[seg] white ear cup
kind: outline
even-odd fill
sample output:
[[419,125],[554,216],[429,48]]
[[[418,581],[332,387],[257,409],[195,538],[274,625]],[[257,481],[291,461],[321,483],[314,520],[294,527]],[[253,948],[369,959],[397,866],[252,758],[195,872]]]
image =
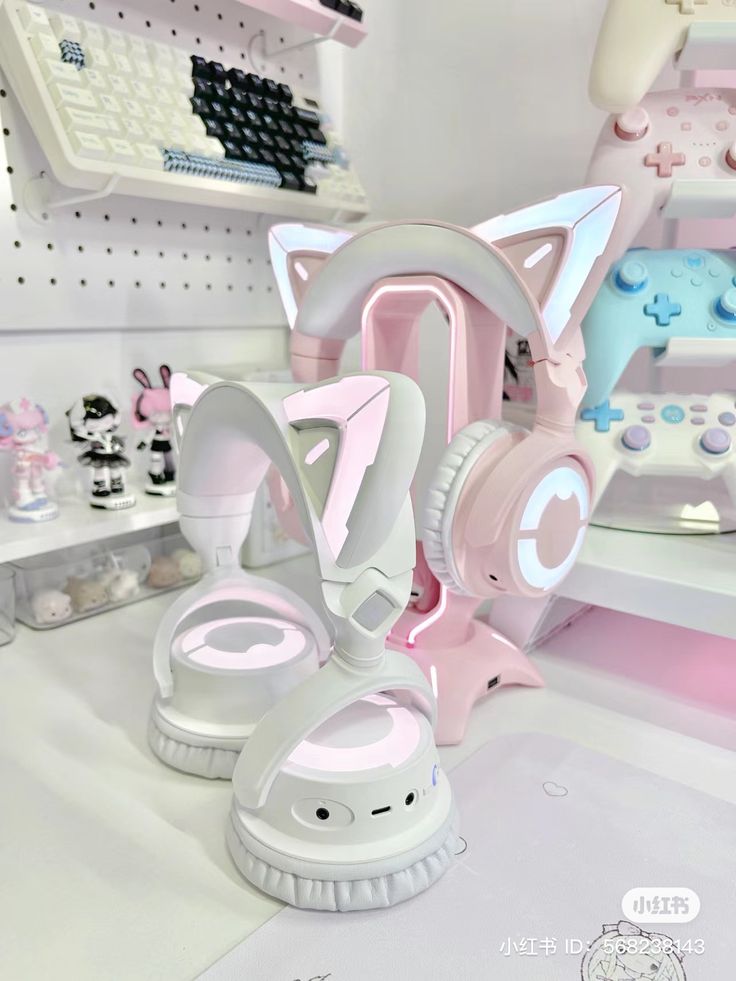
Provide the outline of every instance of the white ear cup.
[[467,476],[478,459],[493,443],[515,432],[524,431],[521,427],[499,421],[481,420],[470,424],[457,432],[446,448],[426,494],[422,518],[422,536],[426,560],[432,572],[442,585],[462,595],[470,595],[461,584],[461,577],[455,565],[452,544],[452,533],[456,504]]

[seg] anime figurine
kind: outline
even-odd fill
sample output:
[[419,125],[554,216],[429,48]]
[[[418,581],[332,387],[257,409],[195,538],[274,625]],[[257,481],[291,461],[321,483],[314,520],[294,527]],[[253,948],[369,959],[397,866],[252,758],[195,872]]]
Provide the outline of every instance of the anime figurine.
[[90,394],[79,399],[67,412],[71,437],[73,441],[87,444],[85,451],[77,457],[79,463],[92,469],[92,484],[89,504],[95,508],[117,510],[132,507],[136,502],[134,494],[126,491],[124,470],[130,466],[130,460],[124,455],[125,441],[116,433],[120,423],[119,411],[109,398],[99,394]]
[[10,520],[17,522],[41,522],[56,518],[59,512],[56,504],[49,500],[45,486],[44,471],[54,471],[62,465],[58,455],[49,451],[47,442],[48,418],[44,408],[25,397],[0,405],[0,450],[8,450],[13,454],[12,473],[12,501],[8,514]]
[[162,364],[159,370],[163,385],[159,387],[153,387],[146,372],[140,368],[133,370],[133,376],[144,390],[133,397],[133,424],[136,429],[147,429],[148,433],[137,446],[138,450],[149,449],[150,453],[148,476],[149,480],[145,488],[147,494],[158,496],[171,496],[176,493],[175,474],[175,464],[171,441],[172,410],[169,389],[171,371],[168,365]]

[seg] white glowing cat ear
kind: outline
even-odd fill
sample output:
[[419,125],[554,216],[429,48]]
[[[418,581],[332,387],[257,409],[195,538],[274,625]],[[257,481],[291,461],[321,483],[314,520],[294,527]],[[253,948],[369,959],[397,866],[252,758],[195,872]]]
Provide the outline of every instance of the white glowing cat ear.
[[551,342],[556,343],[570,322],[579,323],[593,299],[610,265],[618,256],[614,251],[612,237],[621,207],[623,192],[619,186],[591,186],[566,193],[512,213],[496,217],[473,228],[473,233],[502,252],[514,267],[518,275],[539,303]]
[[355,234],[341,229],[296,223],[274,225],[269,232],[269,248],[272,267],[289,325],[293,329],[299,305],[311,281],[317,274],[324,262],[341,246]]

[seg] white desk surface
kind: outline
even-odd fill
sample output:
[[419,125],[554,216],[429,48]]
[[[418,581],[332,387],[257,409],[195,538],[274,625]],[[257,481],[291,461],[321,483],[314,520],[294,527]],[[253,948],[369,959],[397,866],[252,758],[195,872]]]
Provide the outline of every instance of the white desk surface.
[[[170,594],[52,631],[36,632],[20,627],[14,643],[0,649],[3,679],[0,688],[0,772],[4,802],[4,849],[0,847],[0,975],[10,978],[53,976],[61,980],[192,979],[278,911],[279,905],[244,886],[228,860],[222,834],[231,791],[228,784],[187,778],[155,762],[146,744],[146,722],[153,689],[150,664],[151,640],[160,617],[173,598]],[[637,620],[621,619],[622,640],[616,664],[593,655],[598,633],[595,621],[585,630],[576,626],[556,637],[534,658],[549,685],[544,690],[501,689],[476,707],[463,745],[440,751],[449,770],[484,743],[503,733],[537,731],[557,735],[736,804],[736,713],[727,701],[713,711],[701,691],[696,702],[626,672],[626,660],[640,657],[630,642],[638,632]],[[736,677],[736,643],[731,677]]]

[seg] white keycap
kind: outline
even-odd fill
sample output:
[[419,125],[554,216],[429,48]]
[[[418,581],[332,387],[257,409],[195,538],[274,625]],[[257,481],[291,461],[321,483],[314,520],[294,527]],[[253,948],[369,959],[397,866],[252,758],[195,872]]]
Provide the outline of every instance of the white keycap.
[[100,108],[103,112],[112,115],[119,114],[122,110],[121,102],[119,101],[118,97],[108,92],[100,92],[98,95],[98,100]]
[[198,115],[192,115],[189,125],[190,132],[199,137],[206,137],[206,127],[203,120]]
[[136,153],[132,143],[125,139],[117,137],[108,137],[106,141],[110,154],[110,159],[123,163],[135,164],[137,159]]
[[95,110],[99,107],[97,101],[91,91],[81,87],[64,83],[55,82],[50,84],[47,89],[57,108],[64,106],[76,107],[91,110]]
[[177,112],[171,112],[168,116],[168,125],[170,129],[177,131],[185,132],[188,130],[189,118]]
[[59,116],[63,126],[68,131],[80,130],[96,132],[107,132],[109,128],[107,118],[101,114],[97,113],[93,113],[86,110],[64,107],[59,112]]
[[126,117],[122,117],[122,121],[123,129],[131,139],[145,139],[146,133],[142,124],[139,120]]
[[22,3],[18,9],[18,13],[21,23],[25,30],[31,33],[53,33],[46,11],[38,6],[26,3]]
[[49,21],[54,32],[59,40],[81,40],[82,36],[81,24],[77,19],[69,15],[58,13],[52,13],[49,17]]
[[113,73],[108,73],[108,84],[111,91],[120,96],[129,96],[130,92],[128,82],[120,75]]
[[112,55],[113,66],[116,71],[124,75],[129,75],[132,71],[132,65],[130,60],[126,54],[120,53],[113,50]]
[[82,23],[82,33],[85,46],[92,46],[104,48],[106,41],[104,29],[99,25],[86,21]]
[[127,51],[128,43],[127,36],[121,32],[113,29],[106,29],[107,42],[106,47],[112,52],[124,53]]
[[191,75],[192,64],[190,55],[184,50],[180,48],[171,48],[173,65],[175,70],[188,72]]
[[151,122],[145,123],[144,121],[143,126],[149,140],[159,145],[164,145],[163,133],[160,125]]
[[47,59],[39,62],[39,68],[44,79],[49,87],[54,83],[60,83],[66,86],[83,87],[83,79],[80,73],[72,65],[56,60]]
[[129,36],[128,41],[128,48],[130,56],[134,58],[139,58],[146,59],[149,57],[148,48],[148,43],[141,38]]
[[87,82],[91,89],[99,93],[108,91],[108,82],[106,74],[91,68],[85,68],[83,73],[76,73],[80,76]]
[[103,47],[93,46],[85,47],[85,66],[93,67],[101,71],[107,71],[110,67],[110,60],[107,53]]
[[128,117],[138,119],[145,119],[145,114],[143,108],[137,101],[128,98],[124,98],[121,100],[123,111]]
[[155,76],[152,64],[148,58],[132,57],[133,74],[145,82],[153,81]]
[[72,131],[69,135],[70,142],[75,153],[83,157],[98,159],[106,159],[108,155],[108,150],[106,144],[100,136],[90,132]]
[[166,121],[167,117],[163,111],[153,102],[148,102],[145,108],[146,117],[150,121],[160,124],[164,123]]
[[154,66],[155,73],[158,81],[164,85],[171,87],[174,83],[174,75],[170,68],[167,65],[159,63]]
[[149,87],[143,82],[136,78],[135,78],[130,81],[130,89],[133,96],[138,100],[145,103],[149,103],[152,97]]
[[60,59],[60,52],[59,43],[53,34],[49,33],[39,33],[32,36],[30,41],[31,47],[35,54],[38,62],[45,58],[51,58]]
[[152,169],[163,170],[163,157],[159,147],[150,143],[137,143],[136,148],[139,165]]
[[185,133],[181,131],[175,131],[169,130],[168,134],[168,138],[166,142],[166,147],[171,149],[184,150],[190,149],[189,142]]
[[156,104],[165,109],[166,110],[173,105],[173,100],[169,92],[165,87],[158,85],[151,86],[151,89],[153,98]]
[[163,63],[165,64],[169,64],[173,62],[173,53],[171,47],[159,42],[151,42],[149,46],[151,57],[155,64]]

